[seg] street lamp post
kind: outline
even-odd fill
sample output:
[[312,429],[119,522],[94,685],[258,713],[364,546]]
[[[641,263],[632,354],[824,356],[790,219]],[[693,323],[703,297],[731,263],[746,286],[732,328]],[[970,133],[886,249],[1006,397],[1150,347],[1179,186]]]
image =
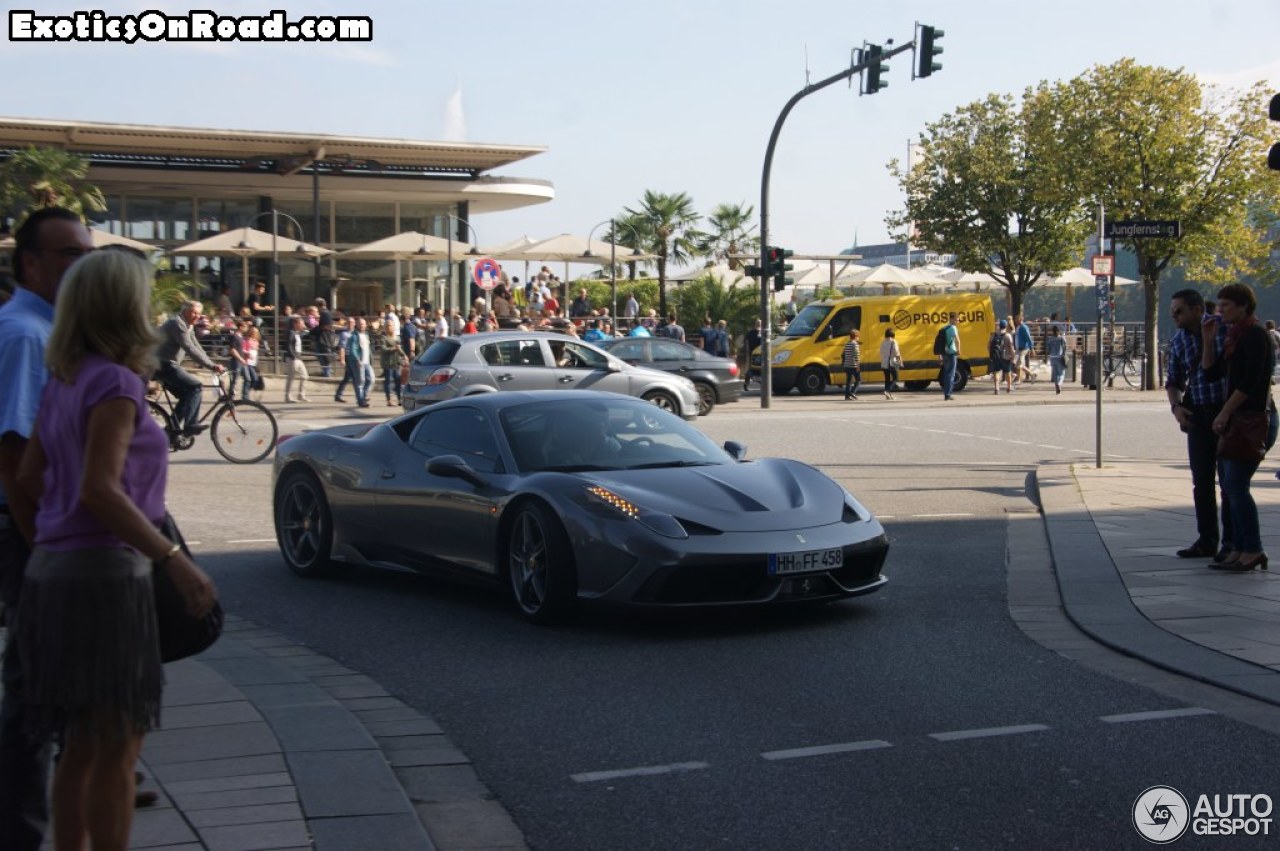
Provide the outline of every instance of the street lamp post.
[[597,229],[605,224],[609,225],[610,240],[611,312],[610,320],[615,334],[618,328],[617,303],[617,285],[616,226],[616,221],[613,218],[600,222],[593,226],[589,232],[587,240],[588,245],[583,257],[594,257],[590,248],[591,239]]
[[251,221],[256,221],[261,217],[269,214],[272,218],[272,300],[274,311],[274,328],[272,344],[272,364],[273,372],[279,372],[280,326],[281,317],[279,271],[278,232],[278,219],[282,216],[292,222],[300,234],[298,252],[305,253],[302,238],[305,232],[298,220],[288,214],[274,208],[258,213]]
[[[446,251],[449,285],[445,293],[451,295],[454,282],[453,247],[453,234],[447,228],[446,233],[447,246]],[[478,233],[470,222],[448,213],[443,213],[444,217],[448,220],[466,225],[472,235],[476,240],[468,254],[470,256],[478,256]],[[489,308],[489,293],[486,291],[486,313]],[[419,250],[419,254],[427,254],[425,246]],[[441,304],[442,308],[447,306]]]

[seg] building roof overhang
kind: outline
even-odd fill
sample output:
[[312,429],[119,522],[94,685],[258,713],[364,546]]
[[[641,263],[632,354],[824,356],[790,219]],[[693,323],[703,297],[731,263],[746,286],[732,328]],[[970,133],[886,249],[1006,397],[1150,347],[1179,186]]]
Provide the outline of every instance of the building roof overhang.
[[188,168],[267,170],[283,175],[294,174],[316,163],[325,171],[357,170],[369,174],[465,174],[475,178],[483,173],[545,152],[547,147],[425,141],[333,135],[192,128],[0,117],[0,149],[33,146],[62,148],[87,156],[94,162],[127,165],[179,164]]

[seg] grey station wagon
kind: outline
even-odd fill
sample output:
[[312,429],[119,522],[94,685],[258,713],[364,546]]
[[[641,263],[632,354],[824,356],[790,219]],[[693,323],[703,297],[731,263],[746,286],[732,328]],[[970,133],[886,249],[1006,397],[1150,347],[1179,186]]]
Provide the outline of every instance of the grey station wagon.
[[402,405],[407,410],[458,397],[487,392],[562,389],[601,390],[639,397],[692,422],[698,417],[699,399],[695,386],[686,378],[657,370],[633,366],[588,343],[563,334],[544,332],[497,331],[438,339],[412,363],[408,384],[402,390]]

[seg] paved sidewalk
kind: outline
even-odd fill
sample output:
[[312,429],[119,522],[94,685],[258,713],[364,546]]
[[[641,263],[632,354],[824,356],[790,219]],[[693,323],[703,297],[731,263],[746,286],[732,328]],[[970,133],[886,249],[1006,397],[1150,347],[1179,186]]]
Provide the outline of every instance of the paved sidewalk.
[[[1280,562],[1271,570],[1240,574],[1210,570],[1207,560],[1180,560],[1173,553],[1196,539],[1190,475],[1184,463],[1128,462],[1096,468],[1091,464],[1048,464],[1038,469],[1037,485],[1063,609],[1080,629],[1103,644],[1166,669],[1280,706]],[[1252,490],[1259,507],[1264,549],[1280,556],[1280,482],[1273,477],[1274,464],[1266,461],[1254,479]]]
[[159,803],[136,812],[130,848],[156,851],[264,851],[268,849],[317,849],[321,851],[500,851],[526,848],[521,832],[475,774],[468,760],[430,719],[388,693],[369,678],[251,622],[229,616],[225,633],[214,647],[198,657],[167,665],[162,728],[146,737],[140,767],[147,778],[139,788],[159,791]]

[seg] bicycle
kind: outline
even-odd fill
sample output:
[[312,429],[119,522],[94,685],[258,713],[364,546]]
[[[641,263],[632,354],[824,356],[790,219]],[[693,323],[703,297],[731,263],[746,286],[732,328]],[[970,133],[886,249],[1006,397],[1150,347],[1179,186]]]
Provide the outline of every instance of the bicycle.
[[[210,420],[209,432],[216,450],[229,462],[244,464],[255,463],[267,457],[275,447],[278,435],[278,426],[273,414],[258,401],[236,400],[228,391],[223,377],[218,375],[216,386],[218,390],[218,400],[202,414],[198,422],[203,425]],[[151,416],[163,429],[168,437],[171,453],[191,448],[195,442],[195,435],[184,433],[177,423],[175,415],[175,400],[167,388],[155,380],[148,403]],[[160,393],[163,401],[157,398]]]
[[1103,378],[1110,387],[1117,373],[1121,376],[1130,387],[1138,389],[1141,385],[1140,352],[1137,352],[1136,339],[1133,345],[1126,344],[1118,354],[1113,352],[1105,355],[1103,359]]

